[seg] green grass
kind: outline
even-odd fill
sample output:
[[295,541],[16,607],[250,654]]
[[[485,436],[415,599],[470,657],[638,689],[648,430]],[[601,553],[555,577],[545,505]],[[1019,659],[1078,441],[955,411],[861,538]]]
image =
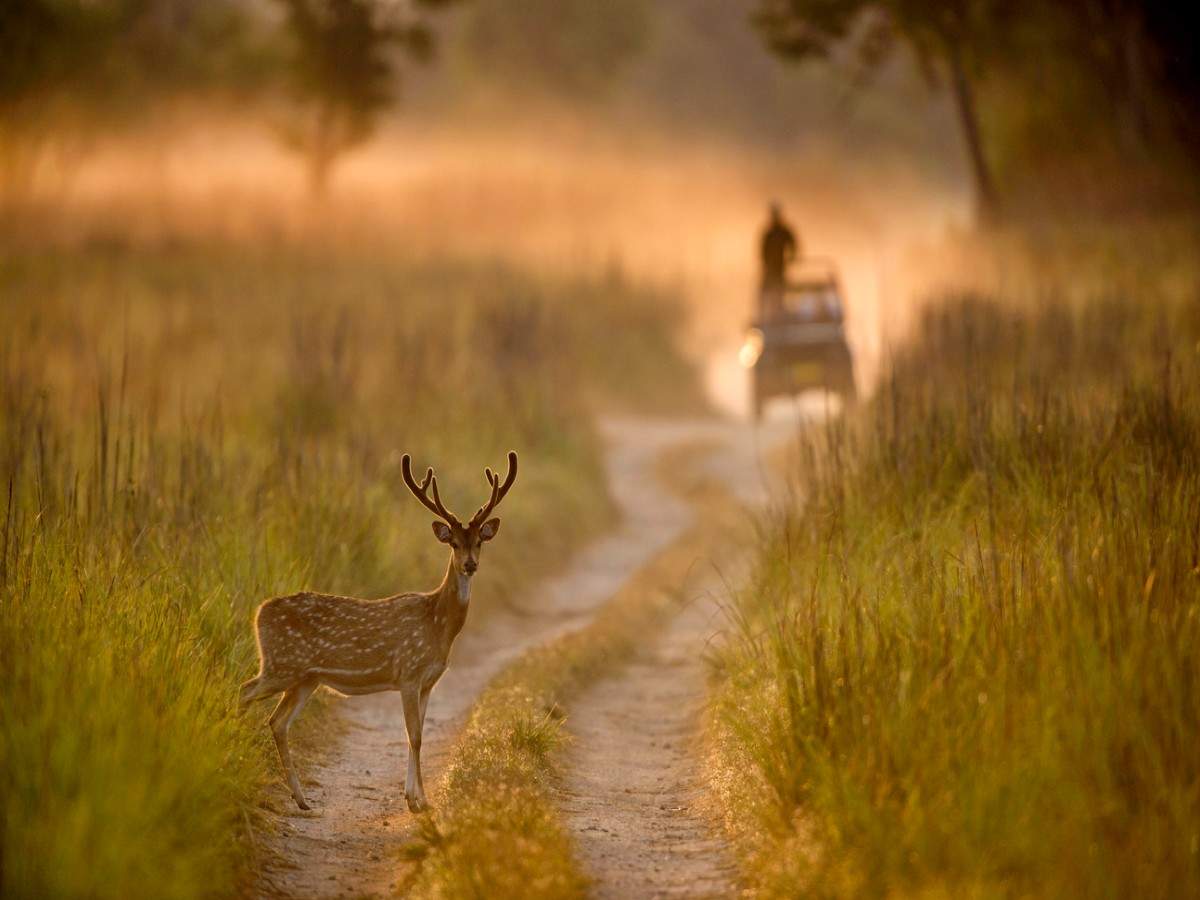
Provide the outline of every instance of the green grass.
[[748,885],[762,896],[1168,897],[1200,894],[1200,443],[1200,322],[1194,273],[1179,303],[1154,290],[1014,311],[986,297],[948,297],[925,316],[913,340],[895,362],[894,375],[859,417],[816,434],[796,473],[799,497],[765,526],[756,578],[737,598],[741,635],[725,650],[712,711],[712,785],[721,798]]
[[[670,341],[678,313],[667,298],[612,279],[547,279],[493,266],[315,253],[292,247],[194,245],[158,248],[6,249],[0,256],[0,833],[0,892],[7,896],[192,897],[234,893],[250,864],[264,785],[280,777],[261,714],[236,714],[236,685],[255,671],[249,613],[266,596],[304,588],[369,595],[434,586],[443,572],[443,549],[428,535],[428,515],[405,493],[397,469],[401,451],[437,466],[449,505],[465,510],[484,498],[483,465],[498,465],[509,446],[522,452],[522,475],[505,507],[505,536],[483,563],[480,601],[514,590],[603,526],[611,514],[588,412],[598,404],[637,404],[627,373],[639,366],[660,372],[661,393],[646,402],[694,402],[689,370]],[[601,354],[592,336],[609,334]]]
[[[553,788],[574,695],[623,660],[665,621],[678,602],[678,594],[698,559],[710,559],[727,551],[735,538],[720,511],[730,509],[727,493],[711,485],[693,484],[687,489],[691,499],[702,506],[696,523],[651,562],[637,572],[585,627],[527,652],[495,679],[477,702],[436,793],[434,813],[422,819],[420,833],[407,852],[417,868],[407,874],[404,895],[421,898],[561,898],[586,896],[588,880],[578,863]],[[662,467],[679,487],[691,452],[681,452]]]

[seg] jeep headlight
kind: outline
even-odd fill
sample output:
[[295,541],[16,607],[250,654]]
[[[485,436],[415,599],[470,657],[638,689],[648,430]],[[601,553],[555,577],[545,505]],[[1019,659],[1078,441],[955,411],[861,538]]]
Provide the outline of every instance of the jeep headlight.
[[763,332],[758,328],[750,328],[747,333],[745,340],[738,353],[738,358],[741,365],[748,369],[753,367],[762,355],[764,340]]

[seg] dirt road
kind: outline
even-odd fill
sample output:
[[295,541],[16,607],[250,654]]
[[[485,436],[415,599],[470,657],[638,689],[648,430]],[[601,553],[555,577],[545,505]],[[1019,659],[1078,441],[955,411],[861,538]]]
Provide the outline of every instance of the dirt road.
[[718,628],[716,605],[707,597],[696,598],[665,632],[619,672],[602,681],[572,703],[567,726],[574,740],[566,762],[562,801],[582,865],[593,880],[593,895],[600,898],[693,897],[731,896],[733,863],[701,804],[703,797],[697,741],[704,695],[703,653],[706,641]]
[[[733,896],[733,863],[703,804],[699,738],[705,689],[704,652],[721,627],[720,603],[729,582],[739,582],[746,567],[745,544],[734,541],[711,558],[697,559],[687,584],[663,587],[683,590],[681,609],[662,634],[655,636],[625,665],[572,701],[566,725],[574,738],[566,762],[561,799],[580,859],[593,881],[593,895],[600,898],[697,897]],[[734,428],[711,432],[710,439],[718,442],[697,467],[737,491],[743,504],[758,505],[766,500],[766,471],[753,432]]]
[[[743,451],[731,457],[726,449],[708,453],[696,463],[723,477],[738,476],[744,486],[756,480],[746,427],[718,422],[653,422],[642,420],[613,420],[603,426],[608,445],[607,473],[622,519],[616,530],[582,550],[562,574],[541,585],[520,607],[533,613],[496,608],[481,624],[468,621],[454,649],[450,667],[432,695],[426,727],[423,760],[427,782],[435,779],[472,703],[489,680],[525,649],[582,625],[634,573],[686,529],[692,520],[689,505],[666,491],[654,477],[656,462],[671,448],[690,443],[734,440]],[[274,802],[283,811],[278,833],[269,838],[254,894],[267,897],[329,898],[382,896],[393,891],[397,872],[397,853],[413,823],[402,798],[403,774],[407,751],[399,695],[387,693],[336,700],[334,712],[341,725],[335,745],[312,758],[298,759],[313,812],[291,811],[281,779]]]

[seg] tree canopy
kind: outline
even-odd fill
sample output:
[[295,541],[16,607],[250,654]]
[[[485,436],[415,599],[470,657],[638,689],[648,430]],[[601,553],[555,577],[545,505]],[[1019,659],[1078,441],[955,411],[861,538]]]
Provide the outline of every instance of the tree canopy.
[[417,0],[401,5],[374,0],[273,0],[283,18],[272,18],[269,8],[235,0],[6,0],[0,12],[0,180],[8,186],[25,180],[50,136],[112,129],[125,123],[144,124],[179,99],[221,95],[255,96],[268,106],[286,102],[280,132],[287,144],[305,155],[313,188],[323,190],[335,159],[370,136],[381,114],[396,100],[400,60],[428,61],[436,45],[428,14],[453,4],[457,0]]
[[[933,85],[948,85],[954,100],[982,219],[994,217],[1002,203],[995,173],[997,152],[1014,155],[1013,143],[1024,141],[1033,153],[1070,145],[1077,156],[1084,144],[1092,154],[1099,142],[1113,145],[1109,152],[1128,163],[1180,148],[1194,155],[1200,142],[1200,65],[1192,47],[1196,12],[1165,0],[931,0],[759,0],[752,19],[767,47],[780,57],[795,61],[849,54],[862,74],[869,74],[897,48],[905,48]],[[1006,104],[1010,120],[1003,123],[1003,110],[987,107],[988,99]],[[987,133],[989,124],[1000,130],[1009,146]],[[985,92],[990,81],[999,89]]]
[[341,154],[368,139],[382,114],[395,100],[400,55],[421,63],[432,58],[435,46],[433,32],[423,13],[450,6],[455,0],[415,0],[404,8],[407,12],[401,19],[374,0],[280,0],[287,12],[287,28],[292,44],[287,59],[286,83],[297,107],[282,130],[288,144],[304,154],[308,162],[311,188],[318,194],[325,190],[332,164]]
[[994,0],[778,0],[762,0],[752,18],[769,48],[782,57],[795,60],[830,56],[834,51],[849,47],[864,72],[879,66],[901,43],[907,47],[931,83],[950,82],[974,182],[979,213],[984,219],[996,215],[998,203],[994,174],[987,158],[982,136],[974,82],[989,53],[1002,41],[1002,33],[1012,4]]

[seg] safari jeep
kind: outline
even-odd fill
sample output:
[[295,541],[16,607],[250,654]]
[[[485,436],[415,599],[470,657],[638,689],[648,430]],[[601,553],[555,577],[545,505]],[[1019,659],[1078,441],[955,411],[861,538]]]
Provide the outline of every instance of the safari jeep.
[[752,371],[752,408],[756,419],[760,418],[768,400],[781,396],[795,396],[809,389],[819,389],[839,395],[844,405],[854,403],[856,395],[852,356],[844,334],[844,297],[836,270],[828,261],[808,260],[799,277],[780,290],[765,291],[760,304],[759,317],[751,323],[739,355],[741,363]]

